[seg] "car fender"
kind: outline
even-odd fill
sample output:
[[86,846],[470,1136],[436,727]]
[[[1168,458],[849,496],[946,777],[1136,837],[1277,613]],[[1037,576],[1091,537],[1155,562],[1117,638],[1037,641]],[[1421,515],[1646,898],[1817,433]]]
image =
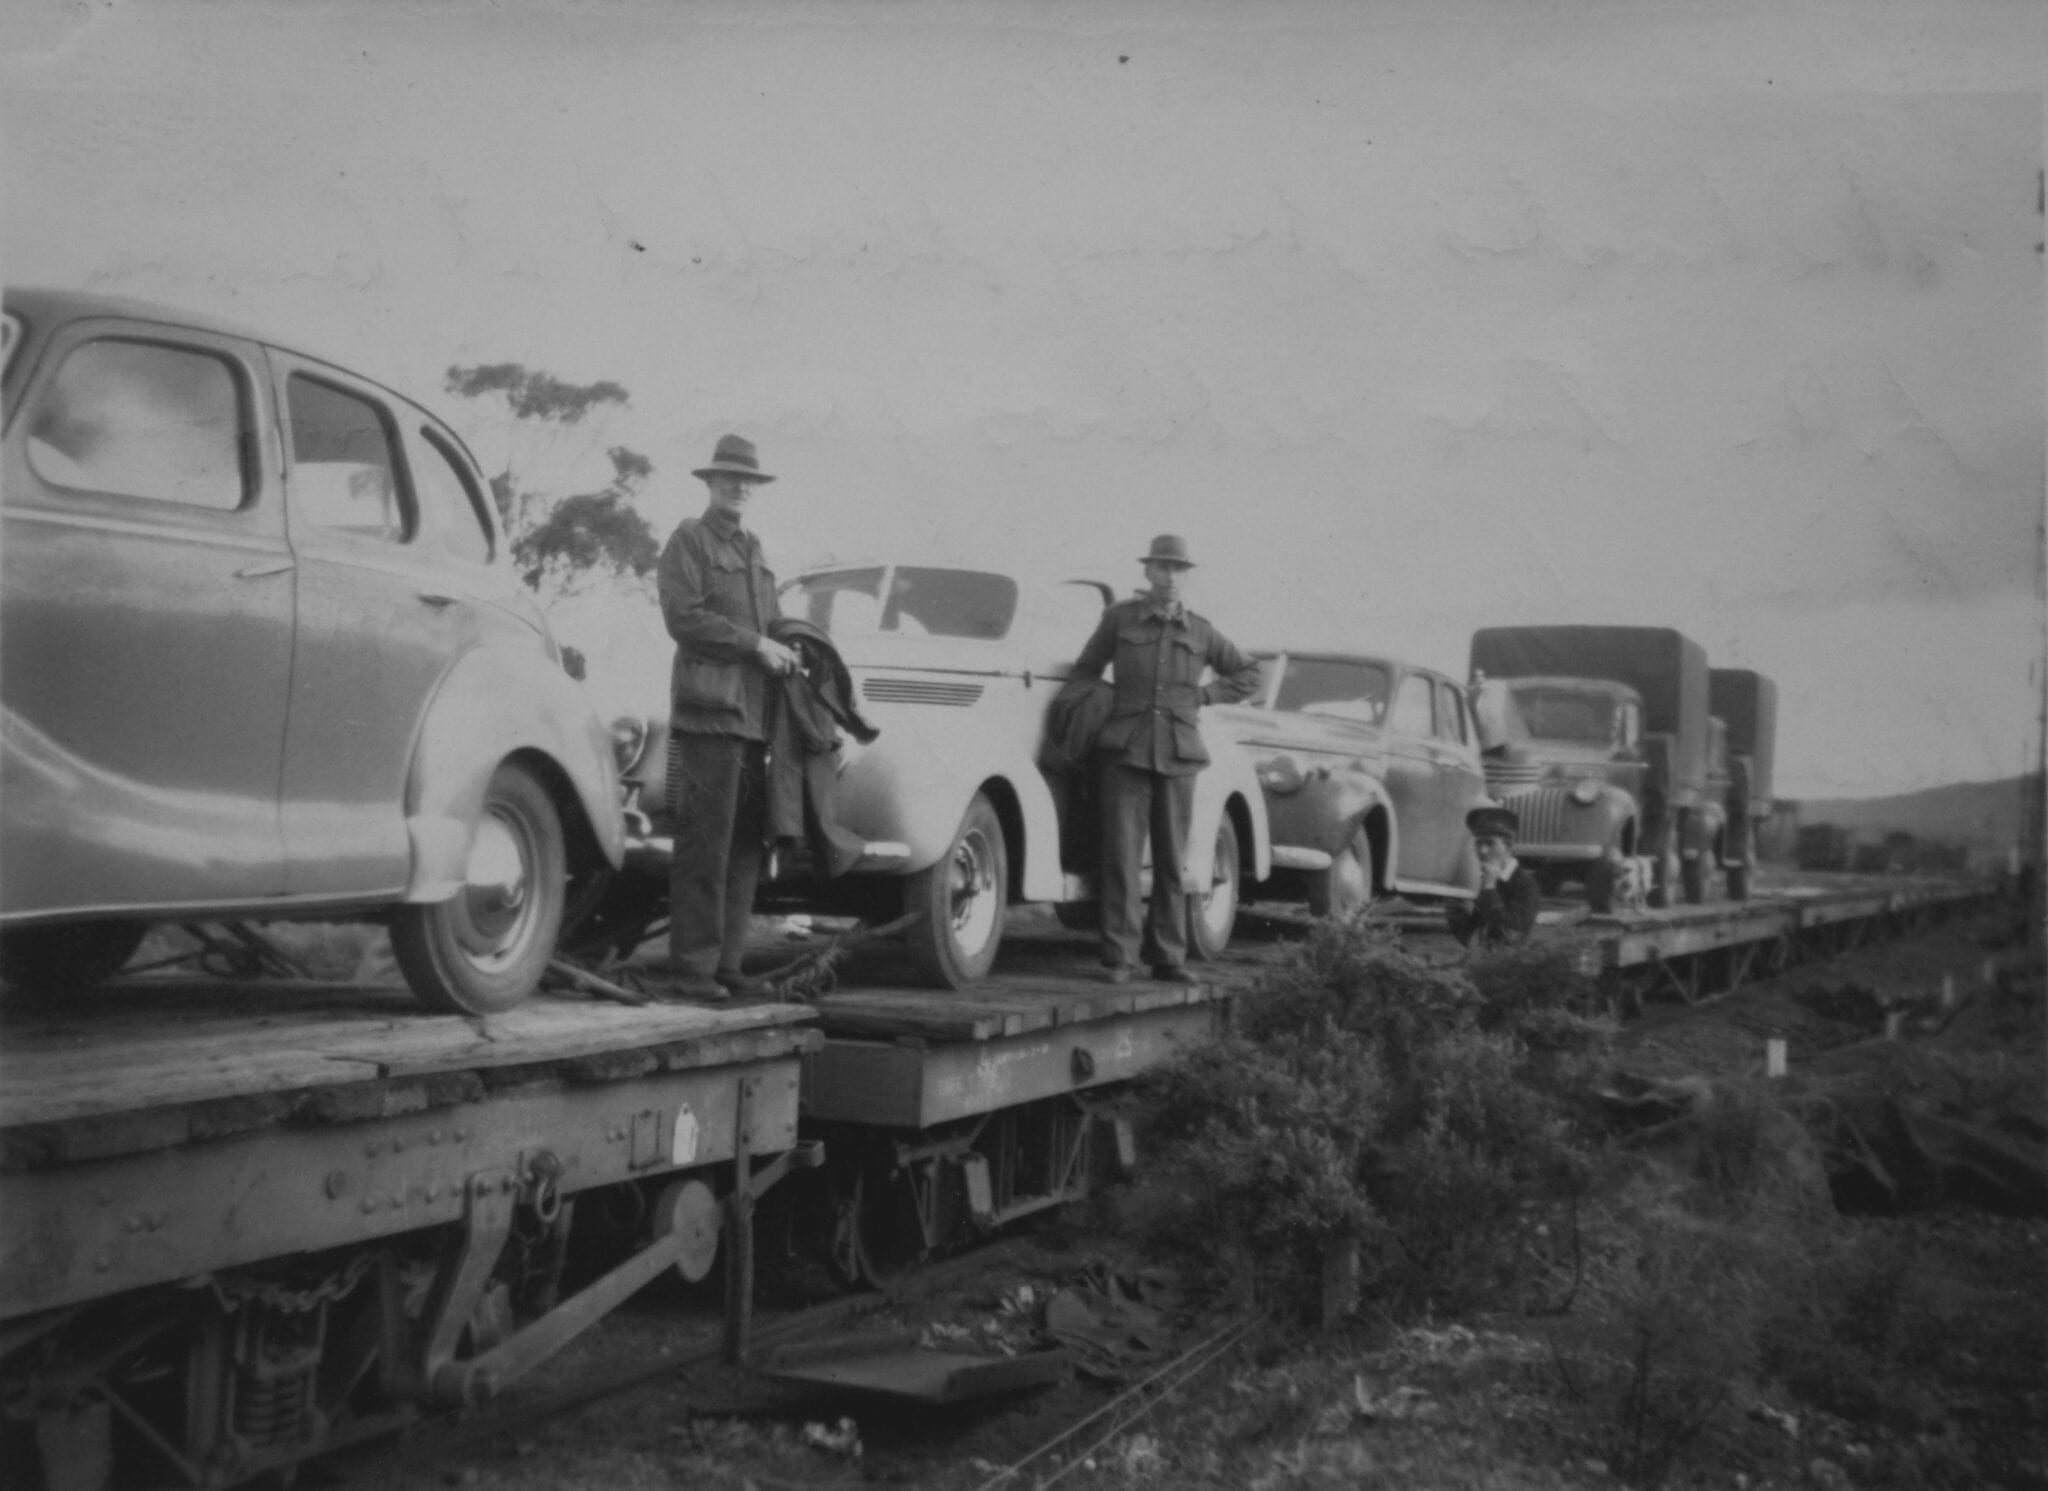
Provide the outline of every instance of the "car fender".
[[843,826],[867,841],[904,843],[910,852],[902,873],[914,873],[932,865],[946,852],[973,795],[991,781],[1006,785],[1017,804],[1024,842],[1010,848],[1021,855],[1023,871],[1012,891],[1023,900],[1056,900],[1061,892],[1057,818],[1051,792],[1030,754],[1019,745],[994,740],[970,710],[894,715],[881,722],[881,735],[864,746],[842,745],[849,759],[838,780],[834,812]]
[[1249,854],[1248,880],[1254,884],[1270,878],[1272,835],[1266,801],[1251,757],[1231,736],[1204,726],[1203,737],[1211,762],[1198,776],[1185,865],[1186,880],[1193,889],[1206,889],[1212,882],[1213,852],[1222,815],[1235,803],[1240,806],[1250,827],[1249,842],[1239,843],[1240,857]]
[[1367,773],[1345,768],[1315,768],[1291,791],[1269,785],[1274,773],[1270,771],[1266,804],[1274,840],[1284,845],[1312,848],[1335,856],[1350,844],[1364,819],[1375,810],[1384,810],[1387,825],[1387,865],[1399,864],[1399,824],[1391,799],[1379,779]]
[[608,733],[574,679],[530,653],[507,647],[485,647],[466,654],[448,671],[428,708],[414,752],[406,796],[407,827],[412,849],[412,871],[405,898],[409,903],[442,901],[461,887],[476,820],[491,776],[500,764],[517,753],[532,752],[552,762],[571,786],[595,842],[613,869],[623,862],[623,833],[617,772]]

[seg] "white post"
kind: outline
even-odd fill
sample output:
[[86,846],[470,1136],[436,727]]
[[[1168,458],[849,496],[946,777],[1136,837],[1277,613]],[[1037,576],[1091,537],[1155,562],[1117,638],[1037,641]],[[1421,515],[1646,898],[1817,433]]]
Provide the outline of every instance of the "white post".
[[1787,1041],[1782,1038],[1770,1038],[1766,1042],[1767,1078],[1780,1079],[1787,1075]]

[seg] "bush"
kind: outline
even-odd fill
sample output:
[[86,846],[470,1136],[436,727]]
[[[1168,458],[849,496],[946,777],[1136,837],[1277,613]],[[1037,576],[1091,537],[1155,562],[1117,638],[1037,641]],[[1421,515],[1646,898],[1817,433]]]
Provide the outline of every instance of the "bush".
[[1354,921],[1325,923],[1271,967],[1243,1002],[1239,1031],[1191,1051],[1141,1086],[1141,1125],[1155,1166],[1139,1203],[1155,1241],[1259,1298],[1305,1313],[1319,1300],[1322,1260],[1335,1248],[1358,1245],[1364,1277],[1392,1310],[1441,1308],[1492,1299],[1514,1277],[1538,1198],[1569,1194],[1587,1172],[1563,1075],[1604,1042],[1606,1026],[1571,1013],[1591,984],[1543,956],[1442,968],[1414,958],[1388,930]]

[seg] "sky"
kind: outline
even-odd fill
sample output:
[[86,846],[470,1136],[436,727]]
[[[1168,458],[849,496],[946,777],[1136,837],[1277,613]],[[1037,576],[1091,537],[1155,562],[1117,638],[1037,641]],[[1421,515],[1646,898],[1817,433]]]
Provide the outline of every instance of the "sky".
[[[1679,626],[1720,666],[1758,668],[1780,686],[1777,791],[1789,797],[1870,796],[2015,775],[2039,759],[2044,637],[2043,105],[2048,8],[2031,0],[1728,4],[1531,0],[675,3],[26,2],[0,37],[0,274],[9,282],[112,291],[233,318],[410,392],[451,420],[487,467],[565,492],[599,486],[615,443],[653,459],[642,510],[661,535],[704,501],[690,473],[728,429],[750,436],[777,477],[751,518],[781,574],[824,560],[914,552],[1129,583],[1153,533],[1184,533],[1197,559],[1190,600],[1239,643],[1388,651],[1462,676],[1471,631],[1486,624],[1604,622]],[[631,402],[547,439],[443,388],[449,366],[502,361],[627,388]],[[649,603],[568,606],[558,629],[594,656],[600,689],[660,689],[666,645]]]

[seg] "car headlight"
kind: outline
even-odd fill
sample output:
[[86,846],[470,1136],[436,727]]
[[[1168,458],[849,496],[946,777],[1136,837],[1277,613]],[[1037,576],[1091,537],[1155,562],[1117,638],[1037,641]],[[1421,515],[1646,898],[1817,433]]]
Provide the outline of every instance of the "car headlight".
[[1584,778],[1575,783],[1570,794],[1572,800],[1582,806],[1591,806],[1599,797],[1600,785],[1596,779]]
[[649,731],[646,719],[636,716],[621,716],[613,721],[610,730],[612,745],[619,772],[623,776],[639,764],[646,749]]

